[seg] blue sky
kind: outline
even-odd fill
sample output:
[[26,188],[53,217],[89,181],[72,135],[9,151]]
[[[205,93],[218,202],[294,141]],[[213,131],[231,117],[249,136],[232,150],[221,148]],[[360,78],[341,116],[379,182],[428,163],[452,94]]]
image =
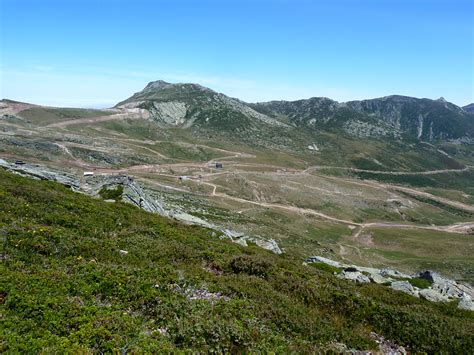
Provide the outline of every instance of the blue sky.
[[140,90],[150,81],[161,79],[173,82],[196,82],[229,95],[251,102],[278,99],[290,100],[315,96],[326,96],[341,101],[377,97],[395,94],[433,98],[443,97],[461,106],[474,101],[474,19],[473,0],[290,0],[162,0],[113,1],[109,0],[0,0],[0,97],[42,104],[62,106],[103,107],[110,106]]

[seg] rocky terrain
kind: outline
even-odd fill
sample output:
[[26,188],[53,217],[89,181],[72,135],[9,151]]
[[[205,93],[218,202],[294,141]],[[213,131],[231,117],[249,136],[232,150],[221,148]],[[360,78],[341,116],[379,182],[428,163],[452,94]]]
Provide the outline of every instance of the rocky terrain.
[[245,103],[196,84],[172,84],[162,81],[148,83],[144,89],[118,104],[115,108],[146,110],[154,120],[166,124],[188,128],[194,125],[204,127],[214,126],[224,128],[223,124],[236,128],[255,128],[255,124],[260,122],[273,126],[288,127],[292,126],[307,127],[314,130],[331,129],[343,129],[350,135],[361,138],[370,137],[414,138],[431,142],[437,139],[453,140],[466,138],[471,139],[474,134],[474,123],[469,106],[461,108],[441,98],[437,100],[421,99],[394,95],[377,99],[341,103],[327,98],[314,98],[290,102],[286,101],[274,101],[252,104]]
[[437,139],[460,139],[465,138],[472,139],[474,132],[474,126],[472,114],[469,106],[462,108],[448,102],[442,98],[438,100],[422,99],[394,95],[377,99],[340,103],[327,98],[315,98],[290,102],[286,101],[275,101],[253,104],[254,108],[273,117],[284,117],[297,125],[317,129],[344,127],[346,132],[357,137],[381,137],[386,136],[394,138],[413,138],[431,142]]
[[[93,196],[100,196],[101,191],[124,189],[119,199],[177,220],[213,229],[217,236],[228,238],[242,245],[259,245],[276,253],[287,253],[303,258],[309,254],[320,255],[342,262],[377,268],[392,267],[409,274],[421,269],[431,269],[455,280],[474,281],[474,273],[472,232],[474,225],[474,154],[472,148],[472,112],[444,101],[392,96],[376,99],[342,103],[326,98],[249,104],[196,84],[177,84],[155,81],[113,108],[101,110],[47,107],[7,100],[0,102],[0,155],[10,170],[57,182]],[[13,164],[19,159],[26,164]]]
[[194,125],[206,127],[221,126],[225,124],[235,127],[244,127],[251,128],[260,122],[273,126],[285,126],[284,124],[254,110],[246,104],[238,100],[229,97],[197,84],[172,84],[162,81],[151,82],[141,91],[136,93],[131,97],[117,104],[115,108],[130,109],[140,109],[149,112],[150,117],[160,123],[187,128]]
[[471,103],[471,104],[464,106],[463,105],[463,110],[467,112],[474,113],[474,103]]
[[[449,352],[464,353],[474,348],[473,313],[457,302],[430,302],[425,288],[434,295],[456,296],[462,285],[428,271],[408,280],[409,285],[415,284],[421,297],[414,297],[374,282],[354,282],[333,275],[335,267],[322,262],[302,263],[302,259],[290,253],[278,255],[251,244],[246,247],[221,238],[211,229],[183,223],[118,201],[125,194],[130,202],[140,204],[136,197],[148,198],[128,177],[116,176],[108,179],[85,174],[99,183],[81,181],[93,190],[101,185],[98,199],[75,191],[47,178],[56,174],[51,168],[31,167],[22,170],[2,164],[0,171],[0,235],[2,239],[0,285],[2,320],[0,349],[2,353],[49,352],[168,352],[261,352],[344,353],[383,353],[392,354]],[[392,279],[391,286],[403,285],[402,273],[387,270],[381,277]],[[360,272],[351,267],[341,271],[345,274]],[[377,273],[370,271],[374,280]]]
[[359,283],[368,283],[372,282],[385,285],[397,291],[403,292],[415,297],[420,297],[433,302],[441,302],[458,301],[458,308],[467,310],[474,311],[474,288],[470,285],[457,282],[443,277],[437,273],[429,270],[410,275],[394,270],[386,268],[379,269],[345,264],[319,256],[313,256],[306,259],[306,263],[322,263],[330,266],[334,268],[334,273],[337,277]]
[[[271,251],[277,254],[283,253],[274,239],[267,240],[257,236],[248,236],[243,233],[235,231],[223,225],[216,225],[186,212],[176,206],[171,205],[160,199],[159,195],[144,188],[131,177],[126,175],[97,174],[80,177],[73,174],[51,169],[37,164],[20,164],[10,163],[0,158],[0,166],[11,172],[36,179],[54,181],[74,190],[72,191],[83,193],[95,197],[101,197],[101,192],[111,190],[121,189],[121,193],[117,197],[118,200],[134,205],[146,211],[159,214],[159,215],[172,218],[187,224],[197,225],[215,230],[223,238],[228,238],[234,242],[246,247],[248,242],[254,243],[258,246]],[[107,202],[117,202],[113,199],[106,199]]]

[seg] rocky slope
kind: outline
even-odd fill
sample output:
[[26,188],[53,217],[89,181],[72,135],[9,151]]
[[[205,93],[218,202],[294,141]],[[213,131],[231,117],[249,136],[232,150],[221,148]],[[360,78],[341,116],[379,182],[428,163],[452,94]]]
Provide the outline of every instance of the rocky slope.
[[394,270],[386,268],[381,269],[344,264],[333,260],[318,256],[312,256],[305,261],[308,263],[321,263],[329,266],[339,278],[353,281],[359,283],[368,283],[372,282],[389,286],[394,290],[406,293],[414,297],[425,299],[432,302],[458,302],[458,308],[467,310],[474,311],[474,288],[467,284],[454,281],[441,276],[437,273],[429,270],[410,275]]
[[369,100],[347,102],[346,105],[359,111],[365,113],[389,124],[395,129],[404,135],[426,141],[432,141],[438,139],[445,139],[474,138],[474,118],[466,113],[463,109],[453,104],[448,102],[443,97],[437,100],[421,99],[403,96],[394,95],[381,98]]
[[273,117],[284,117],[296,125],[318,130],[325,129],[336,129],[341,128],[351,135],[363,138],[371,136],[380,137],[385,136],[399,138],[412,138],[425,141],[433,141],[439,139],[472,139],[474,135],[474,118],[465,110],[441,98],[437,100],[423,99],[395,95],[376,99],[339,103],[327,98],[312,98],[305,100],[291,101],[275,101],[253,104],[252,107],[261,112]]
[[141,109],[147,111],[153,120],[167,125],[184,127],[197,126],[233,129],[258,127],[259,125],[280,126],[284,125],[278,121],[256,111],[241,101],[229,97],[197,84],[172,84],[160,80],[149,83],[142,91],[136,93],[131,97],[117,104],[116,108],[133,109]]
[[[112,191],[120,187],[121,191],[117,199],[140,208],[148,212],[155,213],[165,217],[169,217],[190,225],[196,225],[214,230],[219,234],[222,239],[228,239],[242,246],[248,246],[248,243],[254,243],[264,249],[268,250],[280,255],[282,251],[275,240],[258,236],[250,236],[240,232],[230,229],[227,225],[222,223],[218,225],[205,220],[185,211],[179,206],[167,203],[137,182],[130,176],[122,174],[113,175],[111,174],[96,174],[80,177],[73,173],[61,171],[49,168],[45,166],[36,164],[16,164],[13,162],[8,162],[0,158],[0,168],[4,168],[8,171],[19,175],[41,180],[54,181],[74,191],[96,197],[100,197],[103,191]],[[115,200],[109,200],[109,202],[115,202]]]
[[474,103],[470,103],[472,104],[469,104],[465,106],[463,106],[463,110],[470,113],[474,113]]

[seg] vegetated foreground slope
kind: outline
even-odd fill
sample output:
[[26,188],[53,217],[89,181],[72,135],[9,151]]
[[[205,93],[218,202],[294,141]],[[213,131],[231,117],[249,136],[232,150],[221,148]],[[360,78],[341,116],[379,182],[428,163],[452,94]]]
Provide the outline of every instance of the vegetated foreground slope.
[[245,248],[220,239],[207,229],[183,225],[122,203],[113,204],[74,193],[55,183],[27,179],[0,170],[0,232],[2,239],[0,300],[3,315],[2,319],[0,351],[4,353],[27,352],[84,352],[192,350],[225,352],[242,351],[316,352],[341,349],[341,343],[350,348],[376,350],[377,345],[368,334],[374,331],[415,352],[430,352],[471,353],[474,349],[474,317],[472,312],[457,310],[455,304],[434,304],[389,290],[377,284],[357,285],[337,279],[329,272],[304,265],[289,255],[278,256],[257,247]]

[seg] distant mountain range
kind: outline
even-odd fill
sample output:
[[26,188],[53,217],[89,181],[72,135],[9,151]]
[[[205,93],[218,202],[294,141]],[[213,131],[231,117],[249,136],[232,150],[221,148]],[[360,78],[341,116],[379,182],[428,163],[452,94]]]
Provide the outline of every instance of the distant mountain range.
[[167,125],[213,129],[245,131],[259,129],[266,127],[292,128],[302,128],[315,131],[328,130],[343,130],[346,134],[360,138],[371,137],[383,137],[417,139],[425,141],[462,139],[471,141],[474,136],[474,104],[460,107],[441,98],[437,100],[424,99],[395,95],[374,99],[341,103],[328,98],[318,97],[294,101],[275,101],[255,103],[246,103],[197,84],[172,84],[160,80],[151,82],[141,91],[116,105],[116,108],[139,109],[146,111],[152,119]]

